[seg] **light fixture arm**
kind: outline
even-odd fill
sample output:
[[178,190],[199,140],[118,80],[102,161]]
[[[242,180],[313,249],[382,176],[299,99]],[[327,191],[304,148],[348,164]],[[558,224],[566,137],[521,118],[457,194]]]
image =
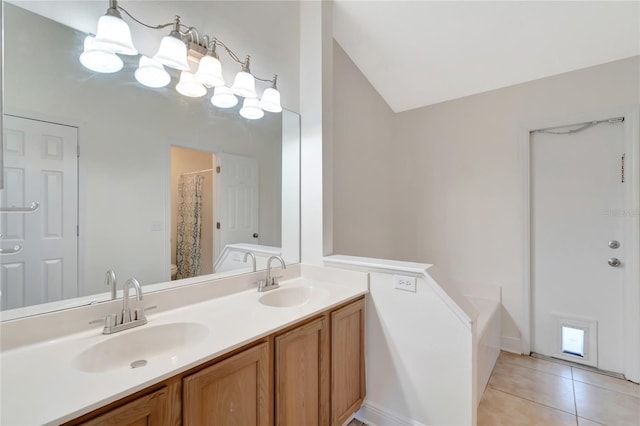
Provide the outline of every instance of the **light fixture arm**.
[[254,78],[257,80],[268,83],[270,83],[273,85],[271,86],[273,89],[277,89],[277,74],[274,74],[273,78],[271,79],[266,79],[260,78],[254,75]]
[[218,46],[220,46],[224,48],[227,53],[231,58],[233,60],[239,64],[243,66],[244,62],[240,60],[238,56],[224,43],[216,38],[212,39],[212,43],[214,43]]
[[[116,0],[109,0],[111,5],[112,1],[115,5],[116,13],[118,13],[118,18],[120,15],[118,11],[122,11],[134,21],[139,24],[145,27],[152,29],[162,29],[173,25],[174,27],[176,24],[176,19],[172,22],[167,23],[153,26],[145,23],[141,21],[136,18],[129,12],[124,8],[118,5]],[[107,15],[112,10],[111,6],[107,11]],[[179,16],[176,16],[178,24],[179,24]]]

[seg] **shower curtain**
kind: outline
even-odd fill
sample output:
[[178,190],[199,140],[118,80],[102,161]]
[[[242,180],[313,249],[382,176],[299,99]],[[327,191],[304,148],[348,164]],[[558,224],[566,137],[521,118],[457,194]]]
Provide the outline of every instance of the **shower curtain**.
[[199,275],[201,270],[201,237],[202,219],[201,215],[202,203],[202,193],[204,176],[198,175],[188,175],[179,177],[178,190],[179,194],[178,199],[176,260],[177,272],[177,279],[193,277]]

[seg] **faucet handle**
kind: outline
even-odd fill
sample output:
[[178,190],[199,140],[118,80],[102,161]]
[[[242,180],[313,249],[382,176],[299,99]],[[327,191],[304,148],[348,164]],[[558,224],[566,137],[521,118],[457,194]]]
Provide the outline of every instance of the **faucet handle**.
[[279,275],[281,276],[277,276],[271,277],[271,285],[279,284],[278,281],[278,279],[283,278],[283,275]]
[[105,327],[112,327],[116,325],[117,323],[117,314],[113,313],[114,314],[110,314],[105,317],[104,322]]
[[134,320],[139,320],[146,319],[144,307],[138,307],[140,308],[135,308],[134,313]]

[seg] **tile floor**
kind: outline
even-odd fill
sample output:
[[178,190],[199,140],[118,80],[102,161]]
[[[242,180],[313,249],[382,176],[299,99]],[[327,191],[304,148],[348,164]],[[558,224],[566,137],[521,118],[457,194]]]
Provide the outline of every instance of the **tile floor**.
[[[560,363],[502,352],[497,362],[478,409],[477,426],[640,426],[640,386],[627,381]],[[355,418],[348,426],[367,426]]]
[[478,409],[478,426],[512,426],[519,425],[562,426],[566,425],[579,426],[640,426],[640,386],[623,380],[563,364],[536,358],[516,355],[502,352],[495,367]]

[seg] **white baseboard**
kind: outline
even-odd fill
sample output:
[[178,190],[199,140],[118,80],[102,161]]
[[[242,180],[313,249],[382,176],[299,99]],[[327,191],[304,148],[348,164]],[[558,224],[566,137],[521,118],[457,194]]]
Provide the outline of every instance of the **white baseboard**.
[[501,350],[517,354],[522,354],[521,343],[521,339],[519,338],[508,337],[502,336],[501,339]]
[[419,422],[405,417],[396,413],[393,413],[374,403],[367,401],[356,414],[355,418],[360,421],[365,423],[370,426],[427,426]]

